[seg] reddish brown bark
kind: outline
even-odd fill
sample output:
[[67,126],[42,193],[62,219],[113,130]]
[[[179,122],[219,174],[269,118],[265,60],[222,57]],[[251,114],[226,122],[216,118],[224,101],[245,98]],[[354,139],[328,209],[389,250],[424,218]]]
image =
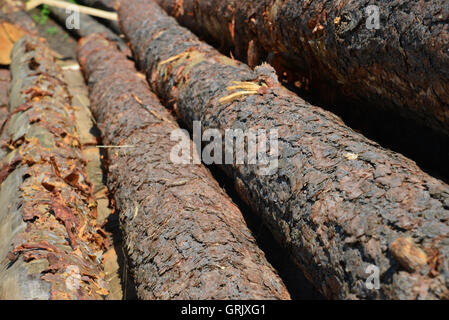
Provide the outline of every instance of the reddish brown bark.
[[[277,129],[280,137],[279,168],[275,174],[266,176],[258,174],[258,167],[253,165],[225,165],[220,167],[234,180],[237,189],[245,200],[259,213],[280,243],[290,250],[292,256],[311,281],[328,297],[359,299],[363,298],[424,299],[449,298],[449,186],[423,172],[411,160],[381,147],[345,126],[343,122],[332,114],[309,104],[278,84],[274,71],[267,65],[253,71],[248,66],[225,57],[180,26],[152,1],[132,0],[119,8],[120,23],[133,48],[139,64],[144,70],[153,88],[166,102],[170,102],[184,123],[191,128],[193,120],[201,120],[204,128],[217,128],[223,133],[227,128],[254,129]],[[380,290],[370,290],[366,285],[370,264],[380,269]],[[243,95],[244,83],[259,89]],[[241,90],[235,87],[240,82]]]
[[[289,73],[288,77],[292,82],[299,80],[323,100],[332,103],[343,100],[345,104],[352,102],[355,108],[362,104],[377,109],[381,107],[390,109],[449,135],[449,3],[445,0],[417,1],[373,1],[369,0],[347,1],[317,0],[313,1],[279,0],[238,1],[228,0],[156,0],[162,6],[182,24],[211,40],[227,53],[232,50],[237,57],[254,65],[267,60],[277,68],[278,74]],[[375,4],[380,10],[380,29],[368,29],[367,24],[372,20],[365,11],[369,5]]]

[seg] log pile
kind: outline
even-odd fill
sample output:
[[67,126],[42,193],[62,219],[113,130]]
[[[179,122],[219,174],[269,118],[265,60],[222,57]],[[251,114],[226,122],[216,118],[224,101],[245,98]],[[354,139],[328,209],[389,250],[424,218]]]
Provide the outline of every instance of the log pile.
[[341,102],[345,104],[352,103],[355,107],[366,104],[371,108],[388,108],[445,134],[449,134],[449,53],[448,49],[449,37],[448,21],[449,13],[449,3],[445,0],[399,2],[392,0],[377,2],[367,0],[357,1],[328,1],[266,0],[252,1],[210,0],[156,0],[162,7],[182,24],[211,40],[227,53],[231,50],[239,58],[255,66],[263,61],[268,61],[275,66],[279,74],[287,73],[290,81],[299,81],[328,103]]
[[[138,297],[142,299],[288,299],[289,295],[281,280],[265,258],[247,227],[241,213],[203,165],[177,165],[170,160],[171,149],[178,143],[170,138],[172,133],[180,130],[175,119],[160,103],[158,99],[149,89],[143,76],[136,71],[132,62],[113,43],[98,35],[92,35],[80,41],[78,53],[80,62],[89,84],[92,109],[103,134],[104,143],[110,146],[108,154],[109,173],[108,185],[113,194],[119,211],[131,268],[134,274]],[[191,140],[188,145],[193,148]]]
[[[120,26],[129,40],[140,66],[145,72],[152,88],[164,102],[171,105],[180,119],[191,129],[193,121],[200,120],[204,129],[217,128],[223,135],[226,129],[276,129],[279,134],[279,166],[273,175],[260,175],[257,165],[243,164],[221,165],[222,169],[233,179],[240,194],[262,217],[279,242],[288,248],[298,265],[323,294],[330,298],[393,298],[397,299],[436,298],[448,298],[449,250],[449,186],[421,171],[414,162],[390,150],[386,150],[345,126],[341,120],[332,114],[309,104],[280,85],[272,68],[264,64],[254,71],[245,65],[222,55],[177,23],[152,1],[132,0],[119,8]],[[380,269],[380,290],[370,290],[366,285],[371,264]]]
[[[355,118],[364,110],[386,117],[405,119],[402,126],[422,137],[415,144],[432,136],[449,140],[448,85],[449,53],[448,4],[442,0],[409,2],[385,1],[367,9],[373,1],[215,0],[80,0],[76,3],[119,13],[103,14],[85,7],[83,12],[108,17],[108,21],[81,14],[79,28],[63,31],[70,13],[51,6],[32,21],[24,9],[38,6],[18,0],[0,2],[0,299],[129,299],[137,295],[137,299],[284,299],[307,296],[322,298],[305,286],[299,295],[291,280],[305,277],[327,299],[449,299],[449,187],[403,155],[383,147],[347,126],[338,116],[304,100],[281,85],[294,85],[316,101],[334,104],[344,119]],[[419,150],[412,157],[421,164],[433,163],[434,175],[444,172],[443,159],[422,161]],[[448,148],[435,140],[428,148],[437,155]],[[380,28],[368,26],[376,23],[376,8],[380,8]],[[294,264],[279,264],[279,255]],[[370,136],[370,129],[362,122],[362,131]],[[74,38],[81,38],[76,54]]]

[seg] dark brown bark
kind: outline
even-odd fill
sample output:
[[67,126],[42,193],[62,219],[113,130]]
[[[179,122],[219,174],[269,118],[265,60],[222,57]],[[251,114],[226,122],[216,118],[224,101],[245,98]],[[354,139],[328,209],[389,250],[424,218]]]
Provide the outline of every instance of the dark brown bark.
[[[130,43],[155,92],[167,102],[172,102],[178,116],[191,128],[193,120],[201,120],[204,128],[218,128],[222,133],[227,129],[276,128],[279,133],[279,169],[272,175],[260,175],[256,165],[225,165],[220,167],[234,180],[237,189],[243,197],[262,217],[279,242],[289,249],[294,259],[312,282],[328,297],[360,299],[364,298],[425,299],[448,298],[449,272],[449,186],[423,172],[411,160],[381,147],[345,126],[341,120],[332,114],[309,104],[276,83],[275,71],[265,65],[253,71],[246,65],[227,58],[201,41],[188,30],[180,26],[152,1],[134,0],[119,8],[120,24]],[[368,277],[367,268],[371,263],[380,269],[380,290],[369,290],[365,284]],[[245,88],[232,90],[237,81],[250,82],[259,89],[247,95],[241,93]],[[239,91],[239,97],[229,95]]]
[[[381,2],[368,0],[356,1],[341,1],[321,0],[315,1],[279,0],[238,1],[224,0],[156,0],[182,24],[211,40],[228,52],[232,50],[237,57],[255,65],[262,61],[268,61],[276,67],[278,74],[292,73],[286,77],[292,82],[298,80],[328,104],[344,100],[346,105],[351,102],[354,106],[365,105],[376,109],[380,107],[391,109],[443,133],[449,134],[449,2],[445,0],[419,1],[402,1],[390,0]],[[366,25],[368,18],[367,5],[378,5],[380,12],[380,30],[368,29]]]
[[12,77],[9,101],[9,117],[1,133],[3,158],[1,162],[0,181],[0,299],[104,299],[109,293],[101,261],[102,253],[108,248],[105,233],[97,223],[97,205],[94,195],[93,185],[89,180],[86,169],[87,163],[82,154],[80,139],[80,128],[76,126],[75,110],[62,73],[46,44],[38,37],[26,36],[17,42],[12,53],[11,73]]
[[142,75],[138,74],[132,62],[110,42],[97,35],[81,40],[78,55],[89,85],[93,111],[103,135],[105,144],[117,147],[108,149],[109,169],[108,184],[115,197],[117,207],[119,211],[131,267],[134,273],[138,296],[142,299],[288,299],[289,295],[282,281],[266,260],[263,252],[259,249],[238,208],[223,191],[207,169],[202,165],[179,165],[172,162],[170,157],[171,149],[178,144],[170,138],[172,132],[179,129],[175,119],[160,103],[157,97],[151,92]]

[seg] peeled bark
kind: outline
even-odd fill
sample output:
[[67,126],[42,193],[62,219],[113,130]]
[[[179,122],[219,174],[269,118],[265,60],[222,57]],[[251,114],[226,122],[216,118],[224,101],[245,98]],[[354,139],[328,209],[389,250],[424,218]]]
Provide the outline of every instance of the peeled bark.
[[12,53],[11,73],[12,77],[9,101],[9,115],[1,133],[3,158],[1,162],[0,179],[0,299],[71,299],[104,299],[109,293],[101,261],[102,253],[109,247],[105,233],[97,223],[97,206],[92,185],[86,171],[87,162],[83,156],[74,108],[62,72],[43,40],[27,35],[17,42]]
[[[120,7],[119,16],[122,29],[129,40],[140,65],[146,73],[152,88],[164,100],[172,104],[178,116],[191,128],[193,120],[201,120],[204,129],[217,128],[223,133],[228,129],[277,129],[279,136],[279,166],[273,175],[260,175],[258,165],[220,165],[234,181],[237,190],[261,217],[280,243],[284,245],[312,283],[328,298],[444,299],[449,297],[449,186],[421,171],[414,162],[398,154],[383,148],[347,127],[333,114],[311,105],[281,86],[277,81],[274,70],[265,65],[253,71],[248,66],[223,56],[165,14],[153,1],[133,0]],[[365,284],[371,274],[368,267],[372,264],[380,269],[380,290],[370,290]]]
[[[172,150],[178,143],[170,135],[179,128],[174,117],[161,105],[157,97],[151,92],[142,75],[138,74],[132,62],[114,44],[97,35],[92,35],[80,41],[78,56],[89,84],[92,109],[103,135],[104,142],[109,146],[108,153],[109,168],[108,185],[114,196],[120,216],[131,268],[134,273],[138,297],[144,299],[289,299],[289,295],[283,283],[258,247],[239,210],[203,165],[179,165],[172,162],[170,155]],[[194,147],[187,134],[188,146]]]
[[[320,0],[316,1],[278,0],[238,1],[224,0],[156,0],[183,25],[211,40],[227,52],[231,49],[237,57],[255,65],[262,61],[268,61],[275,66],[279,74],[287,73],[287,78],[293,82],[298,80],[327,103],[352,103],[355,109],[358,105],[366,105],[372,108],[388,108],[445,134],[449,134],[449,2],[445,0],[419,1],[373,1],[369,0],[345,1]],[[377,5],[380,10],[380,29],[369,29],[372,19],[366,11],[369,5]]]
[[4,69],[0,69],[0,108],[7,107],[8,101],[8,92],[10,81],[10,74],[9,70]]

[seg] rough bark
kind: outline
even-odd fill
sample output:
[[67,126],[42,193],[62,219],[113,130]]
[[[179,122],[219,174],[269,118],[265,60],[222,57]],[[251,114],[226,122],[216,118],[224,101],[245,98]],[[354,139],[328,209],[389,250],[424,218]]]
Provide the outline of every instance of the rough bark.
[[160,103],[158,99],[149,89],[143,75],[138,74],[133,63],[110,42],[96,35],[81,40],[78,52],[80,62],[88,80],[93,111],[107,145],[128,147],[124,149],[109,149],[109,167],[108,186],[113,192],[120,215],[131,267],[135,276],[138,296],[142,299],[288,299],[289,295],[282,281],[266,260],[263,252],[259,249],[240,212],[203,165],[178,165],[171,161],[170,152],[178,144],[170,138],[172,132],[179,129],[175,119]]
[[1,132],[2,154],[6,154],[1,161],[0,190],[0,299],[103,299],[109,292],[101,261],[102,254],[108,247],[105,233],[97,223],[97,207],[92,186],[86,171],[86,161],[83,156],[74,108],[62,72],[43,40],[27,35],[17,42],[12,53],[11,73],[12,77],[9,101],[9,116]]
[[[128,38],[140,65],[144,70],[153,89],[167,102],[171,102],[178,116],[191,128],[193,120],[201,120],[204,128],[217,128],[223,133],[227,128],[254,129],[277,129],[279,134],[279,168],[273,175],[260,175],[256,165],[224,165],[220,167],[235,181],[236,188],[244,199],[260,214],[277,239],[286,247],[305,274],[325,296],[333,298],[362,298],[425,299],[448,298],[449,272],[449,186],[421,171],[414,162],[394,152],[384,149],[347,127],[333,114],[311,105],[281,86],[276,80],[274,70],[265,65],[253,71],[246,65],[223,56],[165,14],[153,1],[133,0],[119,8],[120,25]],[[369,290],[365,283],[370,274],[365,272],[371,263],[380,268],[380,290]],[[241,93],[248,87],[261,87],[250,94]],[[240,81],[241,90],[236,92],[236,81]]]
[[[237,57],[254,65],[267,60],[275,66],[279,74],[291,73],[287,76],[291,82],[298,80],[327,103],[346,102],[356,105],[367,105],[372,108],[389,108],[445,134],[449,134],[449,4],[447,0],[417,1],[328,0],[308,1],[286,0],[233,1],[213,0],[156,0],[182,24],[211,40],[225,50],[232,50]],[[371,21],[365,10],[370,5],[377,5],[380,10],[380,29],[367,29],[366,24]]]

